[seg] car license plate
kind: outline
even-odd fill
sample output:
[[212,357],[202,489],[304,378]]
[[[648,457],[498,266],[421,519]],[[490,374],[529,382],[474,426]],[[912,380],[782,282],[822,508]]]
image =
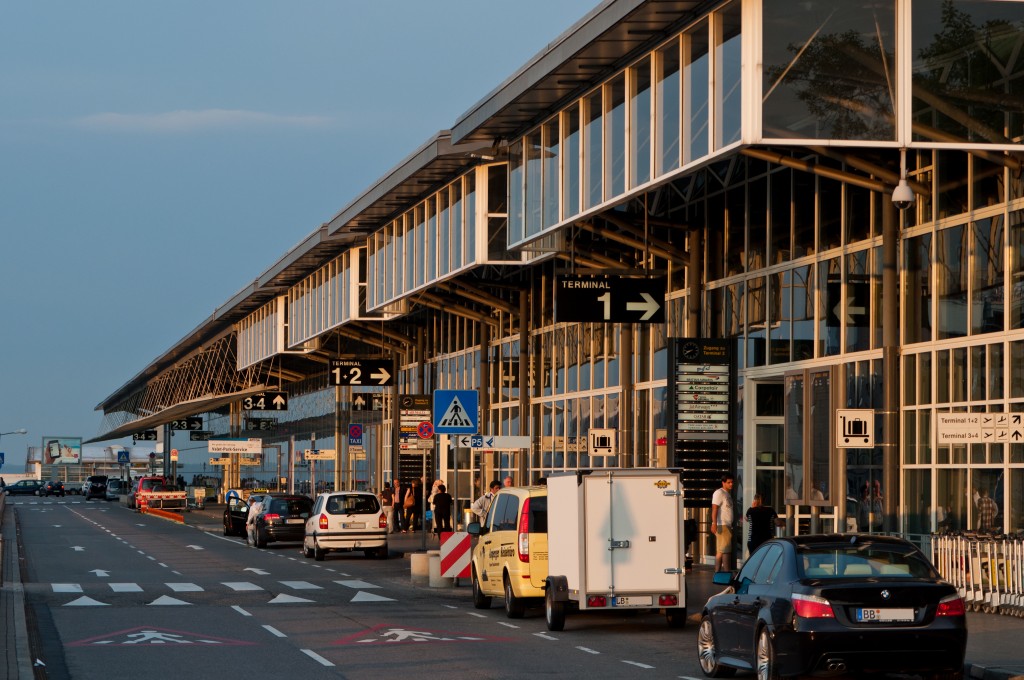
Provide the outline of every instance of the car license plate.
[[613,599],[613,606],[618,607],[648,607],[652,606],[653,600],[652,596],[618,596]]
[[365,528],[365,522],[348,522],[342,524],[342,529],[360,529]]
[[288,519],[287,518],[286,523],[291,524],[300,524],[305,523],[305,520],[301,518],[296,518],[294,519]]
[[910,622],[914,620],[914,610],[909,608],[873,609],[875,608],[861,608],[856,610],[856,618],[858,622]]

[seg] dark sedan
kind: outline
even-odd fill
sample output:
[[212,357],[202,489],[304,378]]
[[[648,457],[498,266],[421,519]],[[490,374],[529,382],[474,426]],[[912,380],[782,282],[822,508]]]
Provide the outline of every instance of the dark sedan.
[[64,497],[66,493],[63,481],[57,480],[52,480],[45,483],[39,491],[39,496],[53,496]]
[[953,585],[944,581],[925,556],[913,545],[899,538],[853,534],[803,536],[770,540],[753,553],[739,573],[718,572],[714,582],[728,587],[705,604],[698,634],[698,657],[704,674],[713,678],[731,675],[737,670],[754,671],[761,680],[808,674],[829,675],[893,672],[925,674],[927,678],[962,679],[967,635],[964,604]]
[[263,501],[259,512],[254,521],[254,543],[257,548],[266,547],[267,543],[278,541],[288,541],[303,542],[305,534],[305,524],[312,511],[312,501],[308,497],[300,495],[273,495]]
[[4,495],[37,495],[43,486],[43,482],[39,480],[25,479],[4,487]]

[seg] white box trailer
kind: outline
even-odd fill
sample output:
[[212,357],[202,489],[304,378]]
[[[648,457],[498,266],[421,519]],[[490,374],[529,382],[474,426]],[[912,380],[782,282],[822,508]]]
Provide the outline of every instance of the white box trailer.
[[683,532],[681,470],[653,468],[613,469],[607,468],[556,474],[548,478],[548,576],[545,595],[545,609],[548,629],[563,630],[566,615],[570,610],[658,608],[664,610],[670,627],[684,626],[686,617],[685,564],[685,545]]

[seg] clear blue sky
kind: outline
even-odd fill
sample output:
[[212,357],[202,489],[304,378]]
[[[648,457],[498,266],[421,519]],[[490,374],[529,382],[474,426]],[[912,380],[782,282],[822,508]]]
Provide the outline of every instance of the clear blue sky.
[[27,436],[7,435],[0,443],[8,461],[0,473],[21,471],[27,446],[38,446],[45,435],[96,437],[103,417],[94,407],[201,322],[291,248],[439,130],[451,127],[456,118],[597,5],[599,0],[321,0],[177,0],[169,2],[55,0],[3,3],[0,19],[0,433],[27,427]]

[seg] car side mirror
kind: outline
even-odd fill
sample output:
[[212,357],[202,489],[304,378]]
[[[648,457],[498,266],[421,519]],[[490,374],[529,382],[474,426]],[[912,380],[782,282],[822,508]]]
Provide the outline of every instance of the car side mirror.
[[713,576],[713,583],[716,585],[728,586],[733,585],[733,573],[728,571],[718,571]]
[[483,534],[482,526],[477,522],[472,522],[467,525],[466,531],[472,536],[479,536]]

